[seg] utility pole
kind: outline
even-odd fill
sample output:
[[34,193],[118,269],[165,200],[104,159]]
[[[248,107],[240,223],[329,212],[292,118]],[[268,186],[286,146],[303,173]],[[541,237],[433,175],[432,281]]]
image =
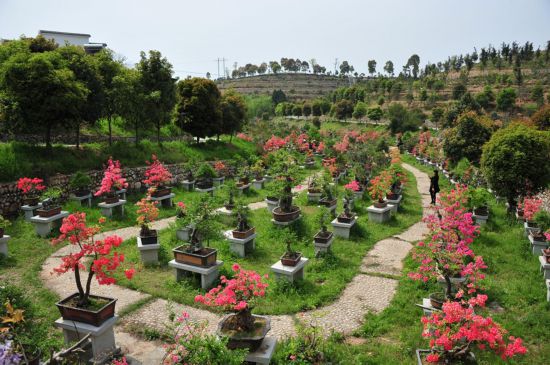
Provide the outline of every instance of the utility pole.
[[334,68],[334,73],[336,76],[338,62],[338,58],[335,59]]
[[220,76],[220,59],[218,56],[217,63],[217,77],[219,80]]
[[226,60],[223,56],[222,60],[223,62],[223,66],[224,78],[227,78],[225,63]]

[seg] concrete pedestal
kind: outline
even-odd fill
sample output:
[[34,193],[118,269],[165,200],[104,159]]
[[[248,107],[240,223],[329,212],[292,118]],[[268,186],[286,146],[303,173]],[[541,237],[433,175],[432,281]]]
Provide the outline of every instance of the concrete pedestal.
[[81,205],[86,204],[90,209],[92,205],[92,195],[90,192],[90,194],[83,196],[75,196],[73,195],[69,198],[74,201],[79,201]]
[[0,238],[0,255],[4,255],[6,258],[8,255],[8,241],[10,240],[10,236],[8,235],[2,235],[4,236]]
[[528,238],[531,244],[532,252],[533,255],[542,256],[542,249],[546,249],[550,246],[549,245],[548,241],[538,241],[534,239],[532,235],[529,235]]
[[54,216],[46,218],[41,217],[37,215],[31,218],[30,221],[34,224],[37,235],[43,238],[48,236],[55,227],[61,227],[62,219],[68,216],[70,212],[64,211]]
[[173,199],[175,196],[175,194],[173,193],[167,195],[159,197],[151,197],[151,201],[155,201],[159,202],[162,207],[172,207],[173,203]]
[[119,196],[120,199],[125,200],[126,200],[127,189],[121,189],[115,192],[115,194]]
[[214,194],[215,188],[215,187],[208,188],[204,189],[200,188],[199,189],[198,187],[194,189],[198,192],[205,193],[210,193],[212,195]]
[[333,234],[330,240],[326,243],[322,243],[316,242],[314,239],[314,248],[315,256],[317,257],[319,254],[324,253],[330,252],[331,246],[334,240],[335,234]]
[[300,219],[301,219],[302,215],[300,214],[297,218],[291,221],[287,222],[282,222],[276,221],[276,220],[272,218],[271,221],[274,224],[278,226],[288,226],[292,224]]
[[154,264],[158,263],[158,252],[160,248],[160,244],[153,244],[143,245],[142,242],[141,237],[137,236],[137,246],[141,256],[141,261],[145,264]]
[[546,258],[543,256],[539,256],[540,268],[540,270],[543,274],[545,280],[546,280],[550,279],[550,263],[548,263],[546,262]]
[[337,203],[333,204],[335,205],[327,206],[323,204],[322,206],[325,206],[329,211],[329,213],[330,211],[333,215],[337,207]]
[[182,184],[184,189],[188,191],[192,191],[194,190],[195,180],[191,181],[183,181]]
[[252,185],[255,190],[259,190],[263,189],[264,185],[265,179],[261,179],[263,180],[254,180],[252,181]]
[[88,361],[96,361],[93,363],[103,363],[114,353],[118,351],[115,342],[115,338],[113,328],[119,316],[115,316],[105,322],[99,327],[94,326],[92,325],[60,318],[55,321],[54,325],[63,330],[65,345],[69,346],[73,343],[89,333],[91,334],[92,350],[92,354],[84,354]]
[[265,203],[266,201],[268,211],[271,212],[279,205],[279,202],[277,201],[273,201],[266,199],[265,198]]
[[103,202],[98,204],[98,206],[101,210],[101,214],[106,217],[111,218],[113,215],[115,209],[119,209],[121,216],[124,216],[124,205],[125,205],[127,201],[125,200],[119,200],[118,202],[110,204],[108,203]]
[[369,221],[379,223],[383,223],[390,220],[391,216],[391,211],[392,207],[389,205],[383,208],[377,208],[373,205],[367,208],[367,209]]
[[276,278],[283,278],[291,282],[298,280],[303,280],[304,276],[304,269],[310,259],[302,257],[299,263],[295,266],[284,266],[280,260],[278,262],[271,266],[271,270],[275,273]]
[[362,199],[364,194],[364,190],[360,190],[362,191],[353,192],[354,196],[354,199],[359,200],[361,200]]
[[475,221],[475,224],[478,225],[485,225],[487,222],[489,217],[487,214],[486,216],[480,215],[476,215],[475,212],[472,216],[472,217]]
[[354,218],[352,222],[348,223],[344,223],[338,222],[337,218],[330,222],[334,229],[334,235],[338,237],[343,237],[341,238],[349,239],[351,230],[353,226],[354,226],[356,222],[356,218]]
[[238,185],[237,187],[237,191],[239,195],[243,195],[241,194],[246,193],[249,191],[251,184],[251,183],[244,185],[239,187]]
[[427,316],[431,315],[434,312],[440,312],[440,310],[433,307],[429,298],[423,298],[422,307],[424,315]]
[[189,276],[189,274],[194,273],[200,274],[201,278],[201,288],[206,289],[211,288],[213,284],[219,275],[219,267],[223,265],[223,261],[218,260],[216,264],[210,267],[206,268],[185,264],[179,263],[174,260],[169,261],[169,266],[175,268],[175,276],[177,281]]
[[386,199],[387,203],[392,205],[392,211],[393,213],[397,213],[398,210],[401,202],[402,202],[403,196],[401,195],[399,195],[398,199]]
[[36,216],[36,210],[40,208],[42,205],[40,202],[39,204],[35,206],[23,205],[21,208],[21,210],[23,210],[25,216],[25,220],[28,221],[30,221],[32,217]]
[[216,178],[213,178],[213,182],[215,186],[220,186],[224,184],[224,181],[225,177],[220,177]]
[[269,365],[273,356],[276,346],[277,341],[275,337],[265,337],[260,346],[257,350],[253,352],[249,352],[245,358],[245,361],[249,363],[265,365]]
[[307,194],[308,202],[313,202],[317,203],[321,199],[322,193],[312,193],[308,192]]
[[547,294],[547,301],[550,302],[550,280],[546,280]]
[[180,240],[186,242],[188,242],[190,239],[192,231],[192,229],[191,227],[187,227],[185,228],[181,228],[176,230],[176,237]]
[[232,230],[224,231],[224,235],[230,243],[230,251],[234,253],[238,256],[242,258],[246,257],[246,253],[251,253],[255,248],[255,239],[257,235],[255,233],[244,239],[233,238]]
[[533,227],[528,225],[528,222],[524,222],[524,232],[525,236],[529,236],[531,232],[535,232],[539,230],[539,228],[537,227]]

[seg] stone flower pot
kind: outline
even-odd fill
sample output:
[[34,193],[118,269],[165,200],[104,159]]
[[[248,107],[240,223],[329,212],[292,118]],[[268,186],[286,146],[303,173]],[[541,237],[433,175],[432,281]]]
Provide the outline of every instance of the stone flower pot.
[[184,245],[174,248],[173,250],[175,261],[179,263],[197,266],[202,267],[210,267],[216,264],[217,256],[217,250],[212,248],[202,248],[198,251],[194,252],[187,252],[188,245]]
[[246,333],[240,332],[227,328],[227,323],[235,314],[229,314],[222,318],[218,325],[216,333],[219,336],[226,336],[229,340],[226,346],[230,349],[247,349],[252,352],[258,349],[271,328],[270,322],[270,318],[266,316],[252,315],[255,321],[255,331],[252,333]]
[[49,208],[41,208],[36,210],[37,215],[43,218],[47,218],[52,217],[61,213],[62,206],[56,206],[55,207]]
[[157,244],[158,242],[158,238],[157,231],[155,230],[150,230],[146,233],[140,233],[140,237],[141,239],[142,245],[148,245]]
[[272,210],[273,219],[278,222],[291,222],[295,220],[300,216],[301,210],[298,206],[292,206],[291,212],[283,212],[281,208],[282,207],[277,207]]
[[78,299],[79,293],[75,293],[55,304],[57,305],[63,319],[86,323],[98,327],[106,321],[114,316],[115,312],[115,307],[117,299],[93,295],[90,295],[90,299],[103,301],[106,303],[102,307],[96,310],[90,310],[81,308],[77,308],[75,304]]
[[286,252],[288,253],[283,254],[280,259],[282,264],[285,266],[291,266],[293,267],[297,265],[300,261],[303,255],[299,252],[295,252],[291,253]]
[[233,237],[239,239],[245,239],[255,233],[255,227],[251,227],[249,230],[242,232],[244,231],[233,230],[232,233]]

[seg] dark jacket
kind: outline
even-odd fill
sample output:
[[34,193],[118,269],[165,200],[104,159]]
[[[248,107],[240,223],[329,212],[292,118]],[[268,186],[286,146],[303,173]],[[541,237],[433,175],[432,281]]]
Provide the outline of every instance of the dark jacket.
[[430,178],[430,187],[429,189],[431,193],[432,190],[437,193],[440,191],[439,184],[439,176],[437,175],[435,175]]

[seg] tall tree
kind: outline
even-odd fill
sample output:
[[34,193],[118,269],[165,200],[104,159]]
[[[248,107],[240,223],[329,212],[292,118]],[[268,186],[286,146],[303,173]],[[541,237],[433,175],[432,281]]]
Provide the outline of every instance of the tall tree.
[[145,111],[147,120],[155,126],[157,133],[157,141],[160,145],[160,130],[163,125],[169,123],[172,111],[176,102],[176,94],[175,79],[172,78],[173,73],[172,66],[164,56],[163,58],[159,51],[151,50],[148,58],[144,51],[140,53],[141,60],[137,65],[137,69],[141,75],[140,79],[142,84],[145,95],[145,102],[143,106]]
[[376,64],[377,64],[375,60],[369,60],[368,63],[368,71],[371,76],[375,74],[376,70]]
[[412,68],[412,72],[413,78],[417,79],[418,74],[420,61],[420,57],[416,54],[412,54],[414,55],[411,55],[407,62],[406,66]]
[[392,61],[390,60],[389,60],[385,63],[384,70],[387,74],[388,74],[392,76],[394,75],[394,65]]
[[219,138],[219,133],[229,134],[232,140],[234,133],[241,131],[244,124],[247,110],[244,98],[239,94],[232,90],[228,90],[221,98],[220,105],[222,116],[222,127],[218,134],[218,140]]
[[146,97],[141,80],[141,74],[135,69],[122,68],[118,74],[112,79],[112,96],[113,110],[115,114],[120,116],[124,119],[125,123],[131,126],[134,132],[136,147],[139,143],[139,131],[145,128],[146,124],[145,119],[145,115],[143,107]]
[[178,103],[176,108],[177,118],[177,123],[180,128],[195,137],[198,143],[200,138],[208,137],[216,135],[221,131],[222,113],[220,109],[220,103],[221,95],[215,83],[209,80],[198,78],[190,78],[177,83]]

